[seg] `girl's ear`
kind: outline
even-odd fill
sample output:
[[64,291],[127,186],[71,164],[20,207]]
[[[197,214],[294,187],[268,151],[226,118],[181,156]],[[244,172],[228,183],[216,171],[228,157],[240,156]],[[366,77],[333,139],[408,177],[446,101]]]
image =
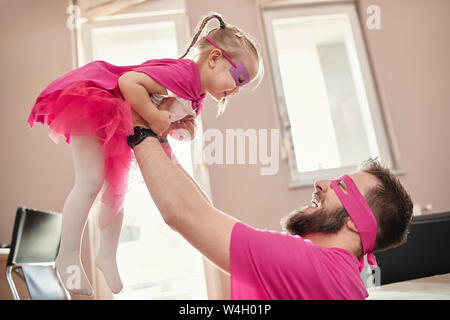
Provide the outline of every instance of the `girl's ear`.
[[222,55],[221,51],[218,49],[214,49],[212,50],[211,50],[208,56],[208,65],[212,68],[214,68],[217,64],[219,60]]

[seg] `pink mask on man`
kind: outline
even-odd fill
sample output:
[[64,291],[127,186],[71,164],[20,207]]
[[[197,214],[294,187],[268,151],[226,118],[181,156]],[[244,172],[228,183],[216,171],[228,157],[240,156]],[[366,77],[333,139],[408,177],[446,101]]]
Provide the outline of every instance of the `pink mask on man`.
[[[363,249],[363,255],[367,255],[368,263],[373,266],[377,266],[375,255],[372,252],[375,242],[377,231],[377,223],[374,215],[369,206],[353,181],[348,175],[344,175],[332,181],[330,186],[334,191],[340,200],[359,232]],[[347,193],[344,192],[338,185],[340,181],[344,181]],[[364,257],[360,257],[360,273],[364,267]]]

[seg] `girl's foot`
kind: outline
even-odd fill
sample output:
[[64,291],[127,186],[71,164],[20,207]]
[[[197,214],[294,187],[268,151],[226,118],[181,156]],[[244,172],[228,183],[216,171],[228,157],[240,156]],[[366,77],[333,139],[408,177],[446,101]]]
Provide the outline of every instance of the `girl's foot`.
[[115,294],[119,293],[122,290],[123,286],[118,270],[117,263],[115,257],[111,257],[111,255],[107,255],[99,253],[96,258],[95,262],[97,267],[101,270],[104,275],[106,281],[112,292]]
[[78,295],[92,296],[93,292],[92,288],[83,268],[79,255],[63,256],[58,255],[55,262],[55,265],[61,279],[65,287],[71,294]]

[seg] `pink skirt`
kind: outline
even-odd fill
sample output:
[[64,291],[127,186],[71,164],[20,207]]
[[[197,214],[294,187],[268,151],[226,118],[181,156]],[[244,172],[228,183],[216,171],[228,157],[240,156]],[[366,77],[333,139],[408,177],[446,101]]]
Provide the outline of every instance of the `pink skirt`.
[[65,136],[67,144],[71,145],[71,136],[95,136],[102,144],[105,162],[105,172],[104,179],[109,183],[102,197],[102,202],[112,208],[112,215],[101,228],[106,227],[123,207],[123,202],[127,189],[128,175],[133,153],[126,141],[127,136],[133,133],[133,126],[131,112],[131,107],[128,101],[122,99],[117,87],[113,92],[99,87],[90,81],[78,81],[65,88],[38,98],[33,108],[28,121],[32,128],[35,121],[48,125],[53,135]]

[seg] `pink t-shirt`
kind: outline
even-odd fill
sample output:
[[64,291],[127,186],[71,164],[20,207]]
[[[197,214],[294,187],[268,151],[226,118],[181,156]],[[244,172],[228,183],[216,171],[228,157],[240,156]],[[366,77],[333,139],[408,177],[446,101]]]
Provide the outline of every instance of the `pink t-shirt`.
[[233,228],[230,247],[231,300],[302,300],[311,299],[315,300],[334,299],[365,299],[368,295],[359,273],[359,261],[354,255],[342,249],[336,248],[326,248],[315,245],[310,241],[299,236],[295,236],[273,231],[255,229],[239,221]]

